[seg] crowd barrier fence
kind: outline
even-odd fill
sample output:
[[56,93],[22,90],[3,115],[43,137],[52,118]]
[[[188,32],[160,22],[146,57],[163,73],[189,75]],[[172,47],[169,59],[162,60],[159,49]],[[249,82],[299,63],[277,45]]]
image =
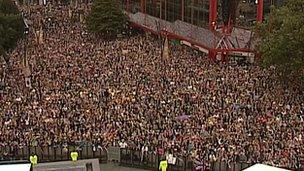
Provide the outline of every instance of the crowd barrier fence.
[[[120,164],[123,166],[139,168],[151,170],[155,171],[158,170],[159,164],[161,158],[160,156],[153,153],[147,153],[144,155],[141,154],[141,151],[137,151],[125,149],[121,149],[121,159]],[[240,171],[247,168],[252,165],[248,163],[244,162],[238,162],[230,163],[229,166],[226,162],[222,161],[217,161],[210,164],[206,164],[209,162],[204,162],[203,169],[197,171]],[[176,163],[174,165],[170,164],[169,163],[168,170],[169,171],[195,171],[196,167],[193,161],[193,160],[190,159],[186,157],[177,157]]]
[[[119,165],[128,167],[145,169],[155,171],[159,170],[159,163],[162,158],[158,155],[152,152],[147,152],[143,153],[139,150],[123,149],[112,147],[108,149],[100,148],[95,146],[89,145],[78,146],[68,146],[64,147],[60,146],[47,146],[41,147],[37,146],[27,147],[0,147],[0,163],[10,161],[28,161],[30,156],[34,154],[38,156],[38,163],[47,162],[66,161],[71,160],[70,153],[73,151],[77,151],[79,155],[78,159],[89,159],[98,158],[101,163],[105,163],[109,161],[114,161],[119,163]],[[233,162],[229,163],[222,161],[217,161],[212,163],[204,165],[204,169],[198,171],[241,171],[253,165],[255,163],[239,162]],[[168,167],[168,171],[195,171],[196,167],[194,163],[190,158],[184,157],[177,157],[175,165],[169,163]]]
[[107,153],[105,149],[99,148],[98,147],[94,148],[92,147],[94,146],[81,146],[83,147],[75,146],[69,146],[65,147],[59,146],[45,146],[43,147],[35,146],[33,147],[0,147],[0,161],[15,160],[28,160],[30,156],[34,154],[38,156],[38,162],[51,162],[60,161],[71,160],[70,155],[71,152],[76,150],[79,154],[79,159],[86,159],[99,158],[100,162],[106,162],[107,160]]

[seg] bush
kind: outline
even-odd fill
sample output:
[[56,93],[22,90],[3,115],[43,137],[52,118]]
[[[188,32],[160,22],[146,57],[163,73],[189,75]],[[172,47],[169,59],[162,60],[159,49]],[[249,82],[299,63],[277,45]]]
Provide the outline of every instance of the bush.
[[259,32],[261,38],[261,42],[259,45],[259,49],[263,56],[263,62],[266,67],[275,66],[284,80],[286,81],[289,79],[294,81],[300,79],[304,74],[304,62],[303,58],[304,50],[304,8],[304,0],[286,0],[286,5],[278,9],[274,8],[270,18],[262,24],[258,26]]
[[119,34],[120,34],[126,29],[127,25],[127,17],[119,7],[119,5],[117,1],[113,0],[94,0],[92,10],[90,14],[87,19],[87,24],[90,31],[98,36],[108,39],[109,38],[114,38]]
[[0,13],[7,14],[18,14],[20,13],[16,5],[13,1],[9,0],[0,0]]
[[0,0],[0,56],[4,55],[7,51],[15,47],[17,42],[23,35],[24,29],[24,25],[22,17],[17,7],[12,0]]

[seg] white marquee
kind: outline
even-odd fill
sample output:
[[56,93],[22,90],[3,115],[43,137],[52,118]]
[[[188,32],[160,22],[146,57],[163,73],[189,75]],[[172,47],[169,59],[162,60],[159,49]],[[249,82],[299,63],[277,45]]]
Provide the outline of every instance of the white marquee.
[[30,171],[31,167],[31,164],[3,164],[5,165],[0,165],[0,171]]
[[267,165],[261,164],[256,164],[248,168],[243,170],[244,171],[289,171],[291,170],[283,169]]

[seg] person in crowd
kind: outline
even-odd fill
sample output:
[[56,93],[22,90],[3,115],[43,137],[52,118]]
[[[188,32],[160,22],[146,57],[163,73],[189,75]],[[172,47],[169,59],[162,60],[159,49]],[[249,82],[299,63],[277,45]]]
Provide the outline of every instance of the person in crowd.
[[[152,36],[138,35],[106,41],[97,38],[88,32],[84,23],[71,19],[71,11],[78,11],[74,5],[65,6],[50,4],[46,6],[33,5],[20,8],[30,22],[30,32],[26,41],[22,40],[10,54],[10,67],[1,86],[0,111],[0,148],[8,146],[18,148],[28,146],[65,146],[80,142],[86,142],[102,148],[113,146],[128,148],[164,154],[168,152],[177,156],[200,157],[200,161],[224,161],[230,164],[238,161],[261,162],[277,166],[295,168],[299,163],[297,157],[304,154],[303,138],[304,130],[304,106],[303,93],[295,86],[286,88],[279,85],[275,78],[277,75],[274,69],[264,69],[257,66],[234,66],[227,64],[217,64],[208,60],[207,57],[196,51],[183,46],[170,46],[170,56],[165,62],[161,56],[160,41]],[[26,87],[22,61],[25,45],[27,49],[27,57],[31,80],[31,87]],[[78,4],[82,6],[86,16],[90,9],[90,5]],[[42,42],[37,37],[38,30],[43,30]]]

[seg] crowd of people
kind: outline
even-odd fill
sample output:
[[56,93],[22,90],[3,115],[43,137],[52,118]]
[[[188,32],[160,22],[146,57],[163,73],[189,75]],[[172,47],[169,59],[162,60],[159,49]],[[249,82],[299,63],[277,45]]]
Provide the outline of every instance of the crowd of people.
[[[170,45],[170,58],[163,58],[161,54],[161,40],[148,34],[141,34],[109,41],[100,39],[87,32],[85,24],[73,17],[80,5],[85,16],[90,8],[83,4],[63,6],[59,4],[44,6],[33,5],[20,7],[29,21],[30,31],[26,39],[19,42],[17,47],[9,54],[11,62],[2,61],[0,101],[0,147],[11,146],[19,147],[36,145],[41,146],[67,145],[83,142],[101,147],[118,146],[140,150],[144,147],[149,153],[162,151],[179,156],[187,156],[206,161],[215,160],[231,163],[236,161],[261,162],[276,166],[291,168],[299,167],[301,158],[304,154],[304,102],[303,93],[296,87],[282,87],[275,79],[276,73],[274,68],[264,69],[257,66],[243,66],[213,63],[199,52],[180,45]],[[34,33],[38,30],[43,30],[42,42]],[[27,67],[30,75],[24,73]]]

